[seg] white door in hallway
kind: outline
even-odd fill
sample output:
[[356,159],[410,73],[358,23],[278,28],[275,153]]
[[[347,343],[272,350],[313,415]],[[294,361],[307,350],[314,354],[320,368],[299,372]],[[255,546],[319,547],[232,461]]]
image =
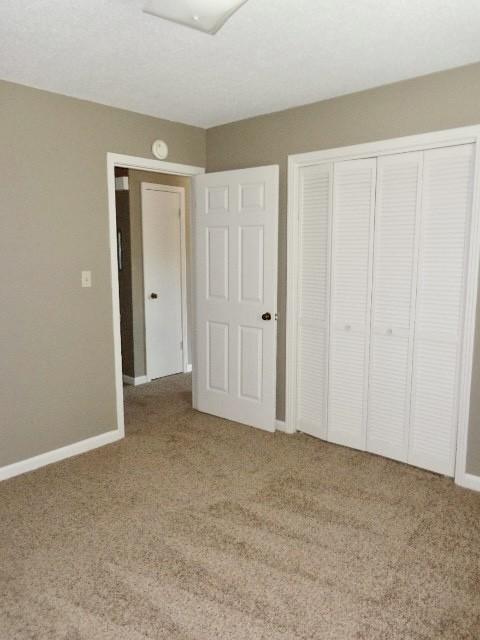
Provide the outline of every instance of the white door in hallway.
[[184,188],[166,186],[157,184],[142,183],[142,224],[144,279],[146,370],[148,379],[154,379],[184,371],[184,353],[185,331],[182,309],[185,304],[185,284],[183,276],[184,254],[184,245],[182,217],[184,216]]
[[196,362],[194,366],[194,405],[198,410],[271,431],[275,429],[276,363],[276,326],[278,198],[278,166],[269,166],[201,175],[194,178],[195,193],[194,244]]

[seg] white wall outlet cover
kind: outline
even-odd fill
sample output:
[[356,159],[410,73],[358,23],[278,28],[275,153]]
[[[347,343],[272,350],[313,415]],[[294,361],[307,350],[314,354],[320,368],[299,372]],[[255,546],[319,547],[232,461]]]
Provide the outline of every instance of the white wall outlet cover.
[[87,288],[91,287],[92,285],[92,276],[91,271],[87,270],[81,272],[81,279],[82,287]]
[[164,160],[168,155],[168,146],[166,142],[162,140],[158,139],[153,142],[152,147],[152,152],[155,157],[160,160]]

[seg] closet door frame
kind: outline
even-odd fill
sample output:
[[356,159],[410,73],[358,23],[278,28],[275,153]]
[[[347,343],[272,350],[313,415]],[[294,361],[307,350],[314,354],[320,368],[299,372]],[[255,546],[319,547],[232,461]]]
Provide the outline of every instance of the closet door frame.
[[470,233],[470,243],[467,249],[467,260],[464,313],[463,340],[461,350],[461,365],[458,395],[458,423],[455,474],[455,482],[461,486],[480,491],[480,477],[467,473],[466,469],[471,387],[478,285],[479,281],[480,239],[480,125],[476,125],[350,146],[292,155],[288,156],[287,275],[286,357],[286,408],[285,431],[292,433],[296,432],[297,354],[297,335],[299,255],[299,174],[302,167],[331,162],[376,157],[405,152],[418,151],[464,144],[475,144],[475,156]]

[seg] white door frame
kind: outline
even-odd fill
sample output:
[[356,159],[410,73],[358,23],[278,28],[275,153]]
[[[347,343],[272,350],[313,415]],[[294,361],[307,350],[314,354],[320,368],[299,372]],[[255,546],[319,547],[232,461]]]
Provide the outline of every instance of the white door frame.
[[466,271],[466,290],[464,327],[461,357],[462,364],[460,374],[458,421],[455,482],[462,486],[480,491],[480,476],[469,475],[466,470],[467,448],[476,313],[480,251],[480,125],[447,130],[319,151],[290,155],[288,159],[287,267],[286,360],[286,432],[293,433],[296,429],[297,357],[297,329],[299,258],[299,210],[298,206],[300,169],[307,166],[338,161],[358,159],[433,148],[475,143],[475,159],[470,241]]
[[[174,193],[178,193],[180,197],[180,245],[181,277],[181,305],[182,327],[182,360],[183,372],[185,373],[189,370],[188,355],[188,325],[187,302],[187,276],[186,253],[186,231],[185,208],[185,188],[157,183],[141,182],[141,204],[142,226],[142,246],[144,238],[143,234],[145,227],[143,223],[144,219],[143,209],[144,195],[146,189]],[[146,370],[146,374],[148,381],[153,380],[149,370],[149,356],[147,346],[146,324],[147,304],[147,300],[144,295],[145,354]],[[143,273],[145,274],[145,251],[142,250]]]
[[114,169],[117,167],[185,176],[192,176],[205,173],[205,169],[201,167],[168,162],[151,159],[108,152],[106,158],[109,230],[110,264],[110,272],[112,303],[112,322],[114,346],[114,359],[117,431],[119,437],[124,437],[125,431],[124,420],[123,387],[121,348],[120,315],[119,290],[117,255],[115,184]]

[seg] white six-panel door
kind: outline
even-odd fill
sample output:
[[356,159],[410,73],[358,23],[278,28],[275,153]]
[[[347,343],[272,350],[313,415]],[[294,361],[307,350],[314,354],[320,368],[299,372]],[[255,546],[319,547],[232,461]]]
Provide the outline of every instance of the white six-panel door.
[[275,427],[276,361],[277,228],[278,222],[278,165],[208,174],[195,177],[195,246],[194,269],[196,302],[195,311],[196,362],[194,368],[194,403],[198,410],[261,428],[273,431]]
[[146,372],[149,379],[154,379],[183,371],[184,349],[184,337],[186,330],[184,326],[182,307],[185,299],[185,284],[182,280],[182,240],[181,216],[183,193],[180,189],[156,184],[142,183],[142,223],[145,326]]

